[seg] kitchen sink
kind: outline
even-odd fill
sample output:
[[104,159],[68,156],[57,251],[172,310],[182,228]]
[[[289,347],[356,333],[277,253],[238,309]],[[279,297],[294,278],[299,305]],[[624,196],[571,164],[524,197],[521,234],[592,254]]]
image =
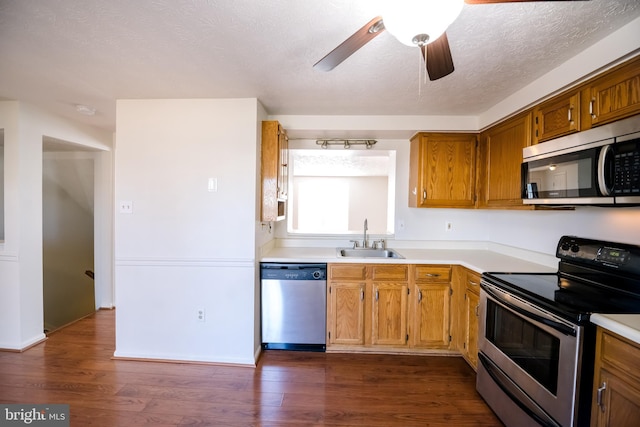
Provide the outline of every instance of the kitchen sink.
[[396,258],[400,259],[405,258],[397,252],[391,249],[365,248],[337,248],[337,257],[358,258]]

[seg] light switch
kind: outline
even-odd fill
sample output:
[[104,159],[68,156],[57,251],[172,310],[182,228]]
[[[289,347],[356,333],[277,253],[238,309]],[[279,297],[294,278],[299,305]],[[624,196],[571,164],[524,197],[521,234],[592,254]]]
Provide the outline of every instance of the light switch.
[[217,178],[209,178],[208,181],[208,187],[207,187],[209,192],[217,192],[217,188],[218,186],[217,182]]

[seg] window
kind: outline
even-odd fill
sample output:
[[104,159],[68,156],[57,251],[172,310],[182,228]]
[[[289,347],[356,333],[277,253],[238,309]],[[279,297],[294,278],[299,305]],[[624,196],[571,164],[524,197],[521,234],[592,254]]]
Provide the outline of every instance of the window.
[[368,220],[368,230],[369,234],[386,235],[393,234],[395,203],[395,150],[357,150],[289,149],[290,179],[287,227],[289,233],[296,234],[335,235],[362,234],[364,219]]

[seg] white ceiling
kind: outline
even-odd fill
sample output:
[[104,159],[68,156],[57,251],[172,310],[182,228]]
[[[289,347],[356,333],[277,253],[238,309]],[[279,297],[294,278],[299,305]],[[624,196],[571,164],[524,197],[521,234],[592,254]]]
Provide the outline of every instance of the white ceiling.
[[[257,97],[271,115],[478,115],[609,34],[640,16],[639,0],[556,1],[489,5],[465,5],[461,16],[447,29],[456,71],[443,79],[419,83],[420,55],[417,49],[402,45],[386,31],[329,73],[315,70],[311,66],[377,14],[372,0],[269,0],[0,0],[0,99],[12,99],[31,103],[66,117],[111,131],[115,130],[115,99],[152,98],[220,98]],[[86,104],[98,109],[95,117],[82,116],[75,111],[75,104]]]

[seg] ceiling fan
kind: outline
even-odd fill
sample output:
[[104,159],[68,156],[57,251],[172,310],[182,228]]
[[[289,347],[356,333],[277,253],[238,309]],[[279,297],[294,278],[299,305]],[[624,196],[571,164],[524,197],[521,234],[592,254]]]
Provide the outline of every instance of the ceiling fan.
[[544,1],[589,1],[587,0],[419,0],[407,1],[395,0],[386,2],[387,6],[382,15],[374,18],[315,64],[314,68],[324,71],[330,71],[386,29],[402,43],[411,46],[419,46],[422,53],[430,80],[436,80],[446,76],[455,70],[447,36],[445,30],[458,16],[464,4],[481,4]]

